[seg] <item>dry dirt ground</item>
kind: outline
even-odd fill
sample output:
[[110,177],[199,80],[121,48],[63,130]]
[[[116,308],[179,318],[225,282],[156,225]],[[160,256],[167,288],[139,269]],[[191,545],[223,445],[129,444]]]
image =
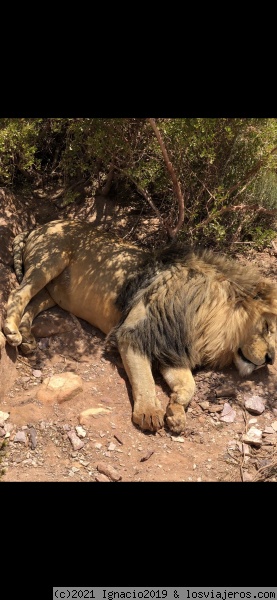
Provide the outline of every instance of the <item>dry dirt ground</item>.
[[[131,418],[132,402],[128,380],[120,364],[103,355],[104,336],[91,326],[56,307],[36,318],[36,332],[40,334],[37,351],[28,358],[18,353],[16,360],[16,376],[12,385],[0,397],[0,409],[5,415],[4,426],[2,421],[1,475],[0,482],[112,482],[219,482],[242,481],[277,481],[277,364],[260,369],[248,380],[241,380],[234,367],[218,372],[203,369],[195,372],[196,392],[187,413],[187,428],[180,436],[173,435],[165,428],[154,434],[143,432],[133,425]],[[70,372],[80,375],[83,389],[75,397],[61,402],[38,399],[37,394],[45,378]],[[261,253],[253,253],[247,258],[259,265],[264,274],[277,280],[276,255],[269,250]],[[157,395],[165,408],[168,401],[168,389],[158,372],[155,376]],[[266,408],[261,414],[254,414],[245,408],[245,400],[257,395]],[[243,436],[253,426],[262,432],[260,442],[255,445],[242,442]],[[93,410],[89,418],[82,422],[81,413],[89,408]]]

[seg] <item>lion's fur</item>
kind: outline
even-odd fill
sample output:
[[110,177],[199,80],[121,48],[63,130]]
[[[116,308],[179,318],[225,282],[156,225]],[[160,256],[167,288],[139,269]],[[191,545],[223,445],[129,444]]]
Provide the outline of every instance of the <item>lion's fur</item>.
[[155,431],[163,426],[165,413],[156,395],[151,366],[156,361],[172,392],[166,412],[166,423],[177,434],[185,429],[185,411],[194,393],[195,384],[191,371],[197,366],[224,367],[233,361],[242,376],[248,376],[257,368],[274,362],[277,307],[277,285],[262,277],[257,269],[251,266],[242,266],[237,262],[207,250],[199,251],[173,246],[152,255],[134,245],[124,243],[98,230],[93,225],[79,221],[53,221],[35,230],[28,236],[26,231],[15,238],[14,247],[16,273],[21,283],[9,296],[4,329],[8,342],[15,346],[20,345],[23,352],[28,353],[34,350],[36,343],[31,331],[32,321],[38,313],[56,304],[102,330],[107,336],[106,346],[118,349],[131,384],[134,402],[133,421],[143,429]]
[[[207,250],[194,252],[174,247],[163,252],[151,261],[147,261],[136,276],[126,281],[117,300],[117,305],[122,313],[121,320],[108,337],[108,344],[115,347],[120,339],[124,339],[150,359],[155,359],[161,364],[179,366],[185,365],[192,369],[199,365],[209,365],[222,368],[231,362],[233,353],[245,340],[254,320],[264,313],[277,314],[277,304],[276,285],[262,278],[256,268],[243,265]],[[146,316],[133,326],[125,326],[124,323],[130,310],[141,302],[146,306]]]

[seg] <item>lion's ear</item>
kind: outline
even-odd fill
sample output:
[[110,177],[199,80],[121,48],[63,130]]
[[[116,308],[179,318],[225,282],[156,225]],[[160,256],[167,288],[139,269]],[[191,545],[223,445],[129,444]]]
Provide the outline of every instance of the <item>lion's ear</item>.
[[263,303],[265,312],[272,312],[277,315],[277,284],[266,280],[262,280],[257,282],[255,299]]

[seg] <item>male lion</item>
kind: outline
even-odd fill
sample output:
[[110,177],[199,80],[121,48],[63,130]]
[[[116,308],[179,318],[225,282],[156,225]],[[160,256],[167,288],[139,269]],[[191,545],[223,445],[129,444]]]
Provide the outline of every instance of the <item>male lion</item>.
[[[242,376],[249,376],[255,369],[274,362],[277,306],[277,288],[275,284],[261,277],[255,268],[243,266],[209,251],[195,252],[173,247],[155,254],[151,254],[133,245],[124,244],[98,230],[91,224],[78,221],[53,221],[34,230],[30,235],[20,234],[15,240],[15,267],[18,274],[23,260],[25,274],[21,284],[9,296],[4,332],[9,343],[16,346],[21,344],[22,352],[29,353],[36,345],[31,329],[33,319],[40,312],[57,304],[64,309],[87,321],[107,334],[107,343],[118,348],[131,384],[134,404],[132,421],[144,430],[155,431],[164,426],[164,417],[169,428],[176,433],[183,431],[186,423],[185,411],[194,393],[195,385],[191,370],[200,365],[222,368],[233,361]],[[152,361],[157,364],[172,393],[165,414],[156,396],[151,367]]]

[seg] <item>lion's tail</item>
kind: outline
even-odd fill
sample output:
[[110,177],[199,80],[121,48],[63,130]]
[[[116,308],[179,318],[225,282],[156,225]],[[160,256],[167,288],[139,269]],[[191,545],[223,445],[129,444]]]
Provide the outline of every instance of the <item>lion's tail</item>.
[[13,250],[14,268],[17,279],[20,284],[24,276],[23,258],[23,253],[26,243],[28,237],[30,233],[29,229],[28,231],[23,232],[19,234],[14,238],[13,245]]

